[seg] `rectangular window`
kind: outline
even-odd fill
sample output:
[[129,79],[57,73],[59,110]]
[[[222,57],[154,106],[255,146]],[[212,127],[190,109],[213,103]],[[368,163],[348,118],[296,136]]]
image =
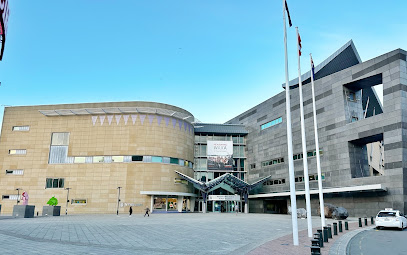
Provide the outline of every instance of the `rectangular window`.
[[188,167],[189,161],[184,160],[186,161],[184,161],[184,166],[187,167]]
[[85,163],[86,161],[86,157],[74,157],[74,163]]
[[168,163],[166,164],[170,163],[170,158],[168,157],[163,157],[163,163]]
[[132,156],[132,161],[143,161],[143,156]]
[[156,163],[162,163],[162,157],[152,156],[151,158],[151,162]]
[[255,164],[250,164],[250,169],[255,169],[256,168],[256,164],[254,163]]
[[184,160],[183,159],[179,159],[179,164],[180,166],[184,166]]
[[63,145],[68,146],[69,144],[69,134],[68,132],[64,132],[62,133],[52,133],[51,141],[51,145]]
[[356,116],[352,116],[351,121],[352,122],[357,122],[358,121],[358,117]]
[[25,170],[18,169],[20,170],[6,170],[6,175],[23,175],[24,171]]
[[26,153],[26,149],[11,149],[10,151],[9,149],[9,154],[12,155],[25,155]]
[[193,163],[191,162],[189,162],[188,167],[192,169],[193,167]]
[[103,163],[104,161],[104,156],[94,156],[93,159],[93,163]]
[[173,164],[179,164],[179,159],[177,158],[170,158],[170,163]]
[[64,188],[64,178],[46,178],[46,188]]
[[124,162],[124,156],[112,156],[112,162],[121,163],[119,162]]
[[282,117],[280,117],[271,121],[261,125],[261,130],[264,130],[265,129],[276,125],[282,123]]
[[87,203],[87,199],[72,199],[71,202],[71,204],[84,205],[88,204]]
[[152,162],[152,156],[143,156],[143,162]]
[[17,200],[18,199],[18,195],[2,195],[2,200]]
[[30,130],[30,126],[13,126],[12,129],[12,131],[28,131]]

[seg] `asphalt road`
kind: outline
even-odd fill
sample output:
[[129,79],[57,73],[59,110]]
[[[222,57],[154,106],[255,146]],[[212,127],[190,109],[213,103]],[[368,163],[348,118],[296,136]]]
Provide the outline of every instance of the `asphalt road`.
[[407,254],[407,228],[402,231],[394,228],[390,229],[391,228],[381,230],[373,229],[365,231],[357,235],[353,238],[349,244],[349,255],[374,255],[379,254],[390,255],[403,255]]

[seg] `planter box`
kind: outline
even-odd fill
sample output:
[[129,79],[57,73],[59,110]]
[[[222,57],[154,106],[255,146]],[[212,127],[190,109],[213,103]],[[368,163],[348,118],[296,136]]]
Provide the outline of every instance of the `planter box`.
[[34,218],[34,216],[35,206],[31,205],[14,205],[13,210],[13,217],[22,218]]
[[42,215],[43,216],[60,216],[60,214],[61,206],[43,206]]

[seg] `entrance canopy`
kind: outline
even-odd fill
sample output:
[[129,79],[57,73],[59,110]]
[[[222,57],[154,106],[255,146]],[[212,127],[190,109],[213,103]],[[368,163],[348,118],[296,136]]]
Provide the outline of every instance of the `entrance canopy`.
[[235,190],[242,193],[244,192],[247,193],[252,189],[268,180],[271,176],[270,175],[259,180],[251,184],[244,181],[229,173],[226,173],[210,181],[206,182],[202,182],[188,176],[177,171],[175,171],[178,175],[189,182],[193,184],[195,188],[205,193],[207,193],[217,186],[223,183],[228,185]]

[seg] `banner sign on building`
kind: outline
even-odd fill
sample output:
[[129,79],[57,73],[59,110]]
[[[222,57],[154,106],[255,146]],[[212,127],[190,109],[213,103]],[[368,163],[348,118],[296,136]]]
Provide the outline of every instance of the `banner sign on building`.
[[8,0],[0,0],[0,60],[2,60],[4,49],[5,42],[6,38],[7,27],[9,12],[9,7]]
[[231,141],[207,141],[207,169],[210,170],[233,170],[233,142]]
[[208,201],[240,201],[241,199],[239,195],[209,195],[208,197]]

